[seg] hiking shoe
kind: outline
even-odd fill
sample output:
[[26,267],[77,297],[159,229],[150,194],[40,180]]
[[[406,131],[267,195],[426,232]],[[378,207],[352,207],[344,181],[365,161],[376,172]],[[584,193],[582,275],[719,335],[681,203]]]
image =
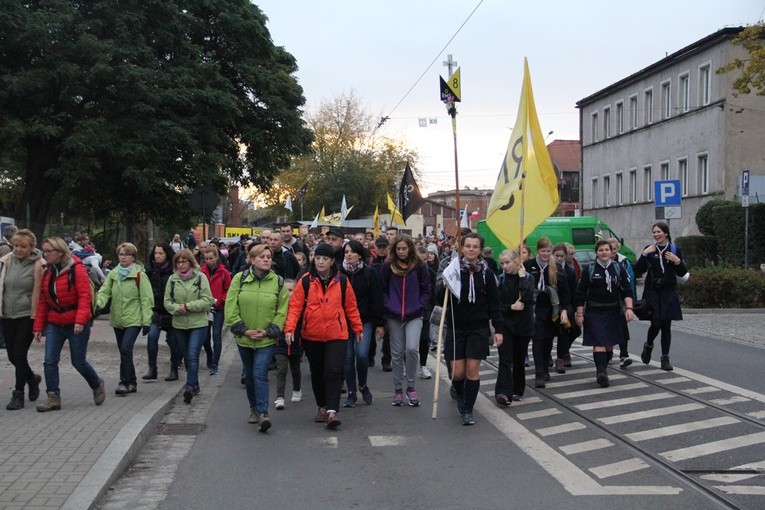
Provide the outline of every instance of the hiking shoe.
[[673,367],[670,363],[669,356],[667,355],[662,355],[660,359],[661,365],[660,369],[667,371],[673,371]]
[[432,373],[430,369],[426,366],[421,366],[420,368],[420,372],[419,374],[421,379],[431,379],[432,377]]
[[[61,400],[60,396],[54,392],[50,391],[47,394],[48,399],[47,401],[36,406],[36,410],[39,412],[43,412],[56,411],[61,410]],[[103,387],[103,381],[102,384]]]
[[373,401],[373,396],[371,392],[368,387],[369,386],[364,386],[366,387],[360,389],[360,392],[363,400],[366,405],[371,405]]
[[186,404],[190,404],[192,400],[194,395],[194,391],[193,390],[190,386],[186,386],[184,389],[183,395],[183,399]]
[[327,422],[327,411],[325,407],[319,407],[317,413],[316,417],[314,418],[314,422],[320,423],[325,422]]
[[572,367],[571,358],[570,354],[566,354],[563,359],[564,361],[564,367],[566,368],[570,368]]
[[333,411],[328,411],[327,416],[327,423],[326,428],[332,430],[336,428],[341,425],[341,420],[337,417],[337,413]]
[[36,401],[40,394],[40,390],[41,376],[35,373],[32,380],[27,383],[29,387],[28,388],[28,400],[32,402]]
[[626,356],[619,359],[621,359],[620,368],[626,368],[632,364],[633,362],[629,356],[629,355]]
[[142,377],[143,380],[156,380],[158,377],[158,371],[156,366],[154,367],[150,367],[147,371]]
[[470,426],[474,424],[475,422],[472,412],[464,412],[462,416],[462,422],[463,426]]
[[283,397],[277,397],[274,402],[275,408],[275,409],[280,410],[286,409],[285,408],[285,401]]
[[650,364],[651,359],[651,355],[653,347],[653,344],[648,344],[649,343],[644,343],[643,349],[641,355],[641,361],[645,364]]
[[404,397],[403,390],[400,389],[395,391],[392,403],[393,406],[401,406],[403,405]]
[[546,381],[544,373],[540,373],[535,375],[535,382],[534,384],[535,388],[545,388],[546,384]]
[[496,394],[495,396],[495,400],[498,406],[502,407],[506,407],[510,405],[511,401],[508,398],[508,397],[503,394]]
[[120,383],[115,391],[115,394],[120,396],[127,395],[129,392],[127,385],[121,384]]
[[101,377],[99,380],[100,382],[99,386],[93,390],[93,396],[95,405],[100,406],[105,400],[105,385],[104,381]]
[[609,379],[605,368],[598,368],[597,371],[596,380],[599,385],[604,388],[609,386]]
[[8,410],[21,410],[24,406],[24,391],[14,390],[12,392],[12,397],[10,401],[5,408]]
[[258,412],[257,413],[256,408],[251,408],[251,413],[248,419],[248,423],[251,424],[258,424],[260,421],[260,416]]
[[128,387],[128,393],[136,393],[137,391],[137,386],[134,384],[129,384]]
[[258,423],[258,431],[264,433],[268,431],[271,428],[272,424],[270,419],[268,415],[268,413],[263,413]]
[[555,362],[555,368],[557,373],[561,374],[565,374],[566,372],[564,362],[565,361],[561,358],[557,358]]
[[298,391],[293,391],[291,399],[291,402],[300,402],[302,399],[302,391],[300,390],[296,390]]
[[410,406],[416,407],[420,405],[420,401],[417,393],[415,388],[409,387],[406,391],[406,397]]
[[355,407],[357,402],[357,397],[355,392],[349,392],[345,401],[343,405],[344,407],[351,408]]

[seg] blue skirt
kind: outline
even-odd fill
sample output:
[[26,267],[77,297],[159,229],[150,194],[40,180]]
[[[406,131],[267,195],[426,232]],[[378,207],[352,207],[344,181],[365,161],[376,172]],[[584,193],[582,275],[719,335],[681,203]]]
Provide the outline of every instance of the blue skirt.
[[583,346],[594,346],[609,347],[620,344],[626,340],[625,335],[625,330],[626,320],[620,310],[610,311],[602,311],[586,310],[583,328]]

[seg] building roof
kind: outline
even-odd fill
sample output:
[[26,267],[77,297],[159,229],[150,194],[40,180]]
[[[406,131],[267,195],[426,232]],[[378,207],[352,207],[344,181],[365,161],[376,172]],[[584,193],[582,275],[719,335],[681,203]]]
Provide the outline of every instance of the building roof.
[[582,171],[581,160],[581,142],[578,140],[558,140],[556,139],[547,146],[550,157],[557,170],[562,171]]
[[695,53],[702,50],[715,45],[726,39],[730,39],[736,36],[742,31],[744,27],[728,27],[717,31],[675,52],[639,71],[622,79],[580,100],[576,103],[577,109],[596,101],[609,94],[641,80],[646,75],[655,72],[672,64],[677,60],[689,57]]

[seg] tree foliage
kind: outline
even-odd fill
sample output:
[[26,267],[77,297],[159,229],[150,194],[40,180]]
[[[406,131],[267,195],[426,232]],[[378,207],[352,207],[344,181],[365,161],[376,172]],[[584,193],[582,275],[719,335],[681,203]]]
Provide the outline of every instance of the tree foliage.
[[[416,169],[417,153],[401,141],[379,135],[376,128],[376,119],[380,118],[365,111],[359,98],[352,92],[321,103],[317,110],[306,115],[307,124],[314,134],[314,140],[310,154],[294,157],[290,168],[280,173],[274,184],[275,193],[266,194],[266,204],[271,205],[283,204],[288,194],[294,202],[298,192],[307,182],[307,191],[303,205],[304,215],[311,218],[324,207],[326,213],[339,212],[343,194],[349,207],[354,206],[348,218],[355,218],[372,214],[377,204],[382,212],[387,211],[386,193],[396,196],[397,188],[407,161]],[[299,214],[299,206],[294,204],[296,218]]]
[[744,94],[748,94],[754,89],[759,96],[765,95],[765,22],[761,21],[742,30],[738,36],[733,39],[732,43],[743,47],[748,53],[748,59],[736,58],[718,69],[717,74],[726,73],[735,69],[741,70],[741,76],[734,80],[733,85],[734,89]]
[[23,224],[28,210],[32,229],[42,234],[55,196],[96,216],[114,213],[126,219],[152,218],[159,224],[174,224],[192,217],[187,198],[197,186],[207,185],[224,194],[230,182],[269,187],[274,175],[310,146],[311,134],[302,119],[303,93],[294,75],[298,67],[292,55],[272,43],[263,13],[248,0],[167,1],[163,0],[109,0],[25,2],[4,0],[0,16],[0,180],[20,186],[13,203],[16,216]]

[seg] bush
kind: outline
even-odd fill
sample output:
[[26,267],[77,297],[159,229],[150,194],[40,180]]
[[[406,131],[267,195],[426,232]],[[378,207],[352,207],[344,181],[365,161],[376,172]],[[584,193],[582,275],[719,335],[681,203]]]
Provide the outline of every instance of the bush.
[[703,235],[705,236],[687,236],[677,238],[675,242],[681,250],[683,255],[684,261],[689,268],[699,268],[717,264],[719,260],[719,253],[718,238],[715,236]]
[[760,271],[748,270],[726,266],[695,268],[687,285],[678,285],[678,293],[684,306],[692,308],[758,308],[765,307],[765,274]]
[[[716,236],[718,240],[718,250],[720,261],[725,264],[743,266],[744,261],[745,215],[745,210],[738,201],[726,201],[714,199],[701,206],[696,216],[696,222],[699,229],[703,234]],[[753,204],[749,207],[749,226],[748,261],[750,266],[758,267],[760,263],[765,263],[765,203]]]
[[712,236],[717,235],[714,225],[714,220],[715,214],[714,209],[719,206],[726,203],[723,199],[715,199],[707,202],[702,205],[697,212],[695,218],[696,223],[699,230],[703,235]]

